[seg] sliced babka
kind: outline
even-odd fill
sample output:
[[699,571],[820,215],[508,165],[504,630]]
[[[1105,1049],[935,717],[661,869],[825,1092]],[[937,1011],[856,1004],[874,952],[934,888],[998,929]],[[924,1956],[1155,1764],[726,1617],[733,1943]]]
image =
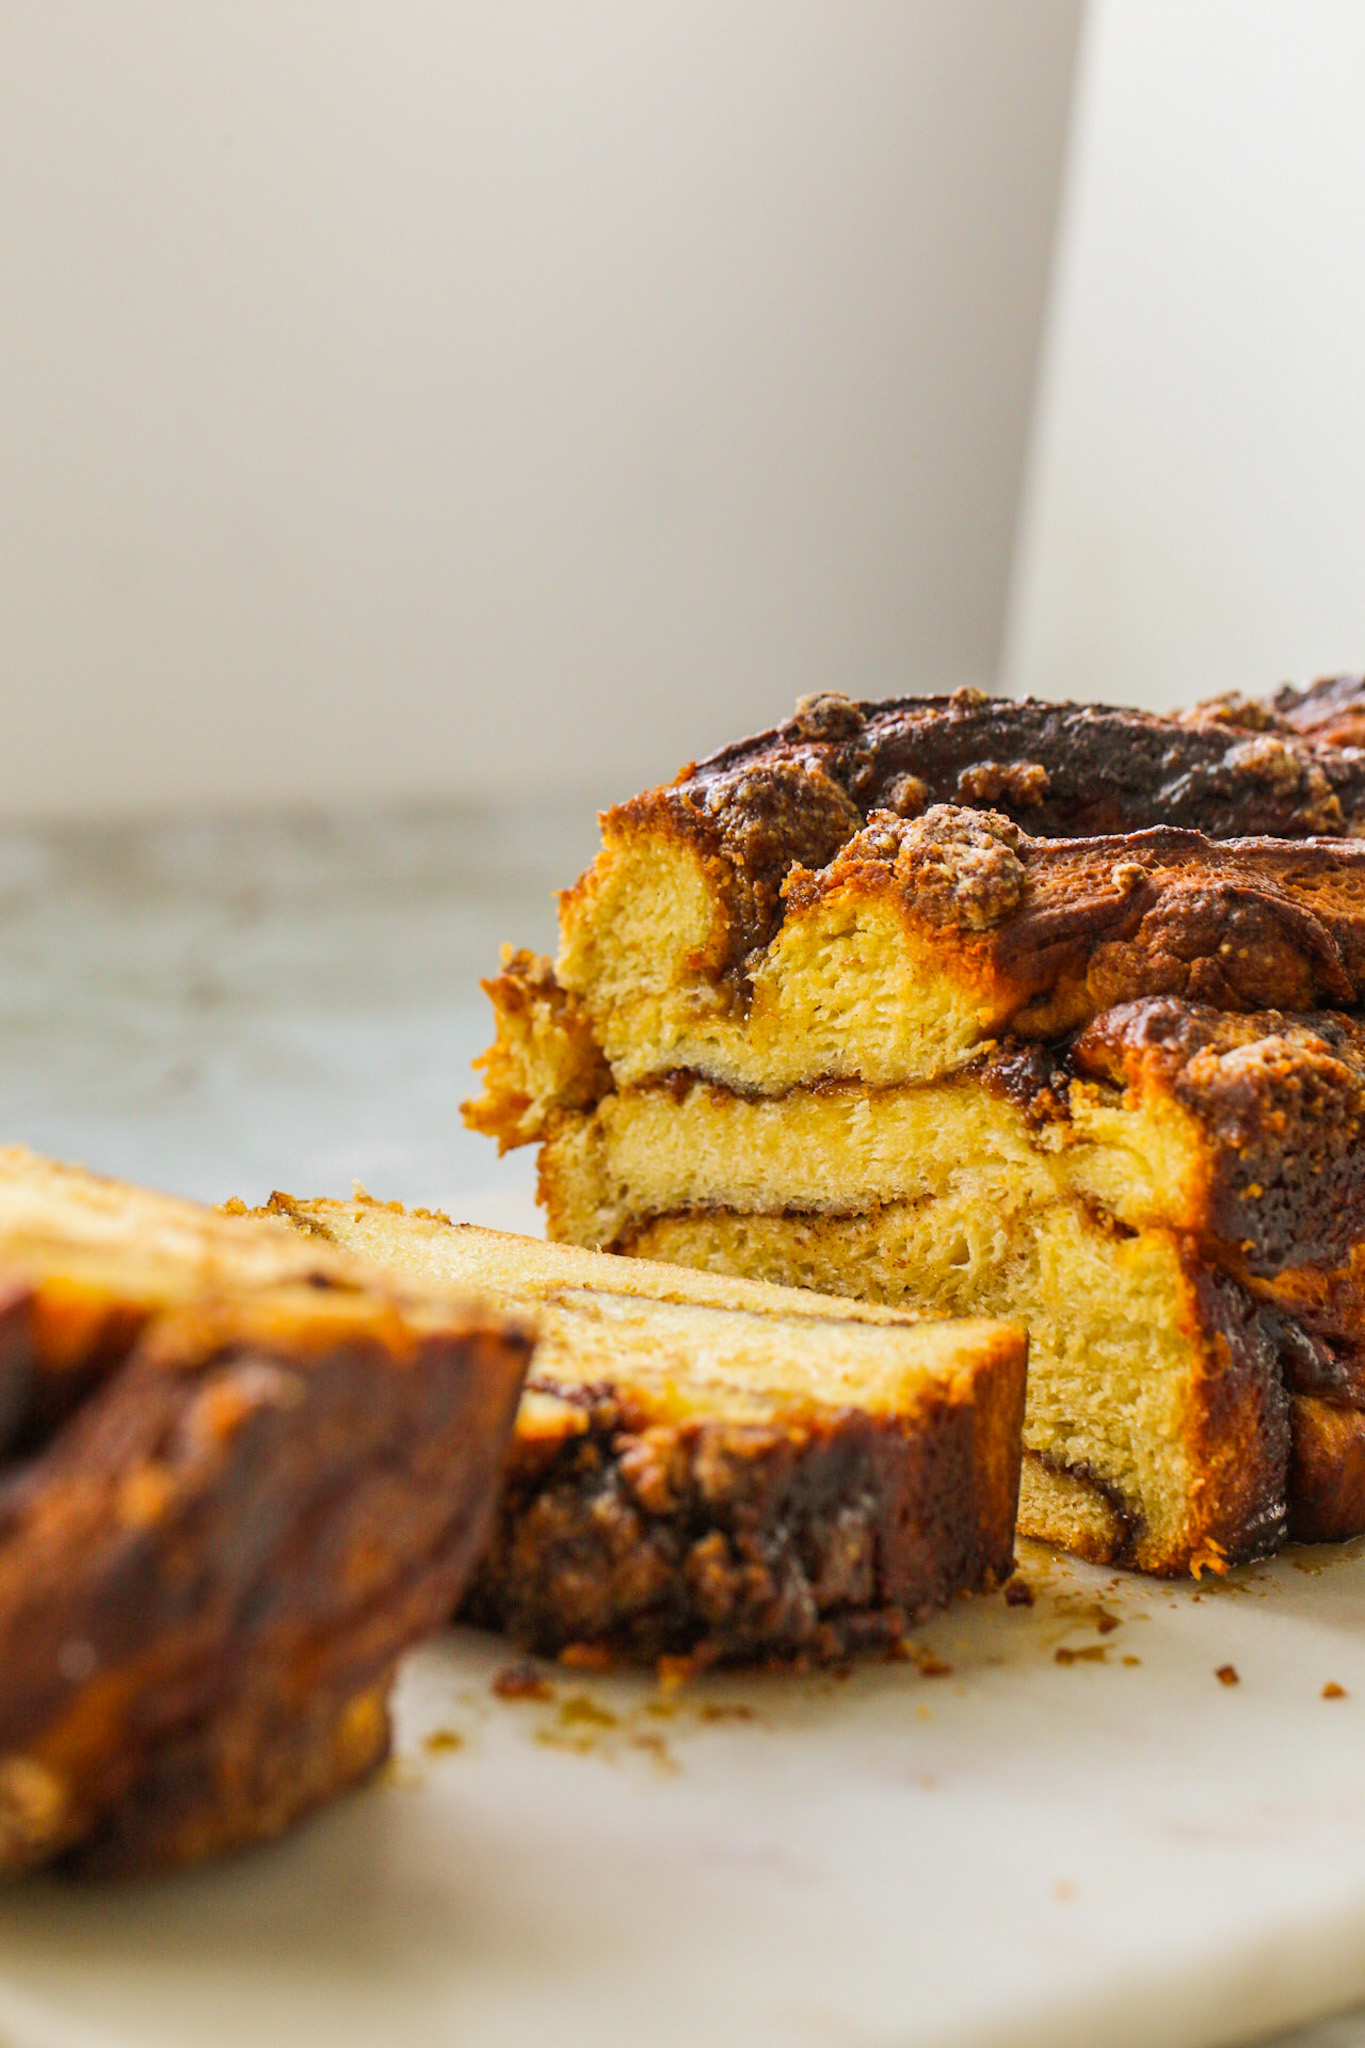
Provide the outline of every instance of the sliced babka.
[[468,1597],[466,1614],[548,1654],[580,1644],[636,1656],[687,1655],[701,1661],[840,1656],[853,1647],[898,1640],[907,1623],[959,1592],[996,1583],[1011,1570],[1026,1352],[1021,1330],[995,1321],[935,1322],[815,1294],[552,1245],[370,1200],[302,1202],[277,1193],[270,1210],[306,1234],[428,1285],[466,1289],[532,1318],[538,1334],[535,1362],[517,1418],[501,1515]]

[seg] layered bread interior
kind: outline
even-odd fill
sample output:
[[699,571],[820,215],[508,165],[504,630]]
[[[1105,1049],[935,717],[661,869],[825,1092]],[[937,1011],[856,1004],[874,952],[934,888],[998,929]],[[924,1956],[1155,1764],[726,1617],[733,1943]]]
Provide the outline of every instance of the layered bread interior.
[[504,1144],[539,1143],[541,1194],[553,1238],[923,1310],[1022,1318],[1032,1338],[1020,1528],[1098,1559],[1181,1573],[1261,1553],[1285,1535],[1340,1536],[1365,1527],[1365,1385],[1362,1381],[1361,1032],[1349,1014],[1365,990],[1365,855],[1354,841],[1270,837],[1244,783],[1146,795],[1186,809],[1178,828],[1147,816],[1130,788],[1125,832],[1070,837],[1054,805],[1051,838],[1020,829],[1034,790],[1061,790],[1056,756],[999,771],[1015,816],[899,792],[900,810],[859,810],[856,774],[881,790],[925,760],[932,717],[849,705],[838,744],[783,727],[606,816],[600,860],[563,900],[559,960],[510,954],[491,990],[499,1029],[469,1121]]

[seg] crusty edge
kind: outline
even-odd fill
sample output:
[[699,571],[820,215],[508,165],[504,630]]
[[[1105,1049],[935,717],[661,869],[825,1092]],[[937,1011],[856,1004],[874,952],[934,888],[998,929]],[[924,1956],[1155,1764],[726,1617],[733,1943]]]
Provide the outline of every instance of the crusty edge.
[[[298,1287],[194,1306],[155,1319],[132,1352],[32,1460],[6,1473],[0,1584],[0,1877],[64,1857],[69,1867],[102,1873],[173,1865],[270,1837],[373,1768],[388,1744],[385,1701],[397,1654],[441,1623],[460,1594],[485,1535],[532,1339],[511,1319],[450,1313],[448,1328],[407,1324],[382,1296],[364,1304]],[[63,1668],[65,1642],[89,1645],[87,1666]],[[201,1565],[187,1595],[186,1557]]]
[[1186,1287],[1185,1331],[1193,1366],[1186,1389],[1183,1440],[1191,1478],[1187,1510],[1179,1530],[1163,1540],[1143,1517],[1140,1506],[1093,1469],[1059,1465],[1034,1451],[1020,1521],[1020,1534],[1059,1543],[1096,1564],[1131,1567],[1162,1578],[1218,1572],[1274,1551],[1286,1533],[1290,1453],[1290,1402],[1284,1388],[1276,1326],[1235,1280],[1202,1262],[1192,1242],[1178,1245]]
[[499,1154],[542,1137],[555,1113],[590,1109],[611,1086],[611,1076],[585,1012],[575,998],[559,986],[549,958],[505,947],[501,975],[481,983],[495,1010],[495,1041],[473,1064],[484,1076],[484,1094],[461,1105],[466,1126],[498,1140]]
[[1194,1478],[1184,1558],[1146,1568],[1201,1573],[1269,1554],[1283,1540],[1286,1528],[1290,1445],[1290,1401],[1284,1387],[1277,1328],[1236,1280],[1200,1261],[1193,1246],[1185,1246],[1183,1257],[1195,1313],[1191,1333],[1198,1360],[1185,1422],[1185,1441]]
[[1283,1540],[1330,1541],[1365,1533],[1365,1412],[1287,1390],[1286,1317],[1259,1303],[1231,1277],[1198,1262],[1191,1251],[1186,1263],[1192,1313],[1190,1332],[1197,1358],[1186,1415],[1185,1442],[1195,1480],[1182,1541],[1159,1553],[1130,1503],[1090,1472],[1062,1468],[1046,1473],[1036,1453],[1025,1452],[1028,1475],[1020,1513],[1020,1534],[1061,1544],[1096,1564],[1133,1566],[1162,1577],[1216,1571],[1272,1553]]
[[1308,1542],[1342,1541],[1365,1533],[1365,1414],[1358,1409],[1339,1406],[1317,1396],[1295,1395],[1292,1402],[1292,1451],[1290,1464],[1288,1534],[1292,1540]]
[[552,1655],[584,1642],[630,1658],[684,1655],[710,1662],[840,1658],[857,1648],[897,1640],[909,1623],[960,1593],[995,1584],[1009,1573],[1017,1505],[1026,1354],[1023,1337],[1001,1332],[991,1354],[924,1395],[906,1417],[875,1417],[853,1410],[765,1427],[706,1422],[631,1427],[627,1402],[608,1389],[592,1389],[578,1423],[549,1444],[518,1429],[496,1530],[465,1604],[465,1618],[503,1630],[531,1650]]

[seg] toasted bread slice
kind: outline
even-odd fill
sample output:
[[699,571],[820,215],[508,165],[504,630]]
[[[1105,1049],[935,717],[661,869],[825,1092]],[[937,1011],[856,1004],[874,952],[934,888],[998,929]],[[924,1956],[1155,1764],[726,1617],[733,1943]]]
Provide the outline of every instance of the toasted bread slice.
[[268,1837],[374,1767],[388,1746],[387,1696],[399,1653],[446,1618],[484,1539],[531,1340],[525,1324],[383,1274],[267,1226],[44,1162],[15,1148],[0,1157],[0,1351],[8,1405],[8,1448],[0,1467],[0,1874],[59,1859],[86,1869],[121,1870],[183,1862]]
[[302,1202],[277,1193],[270,1210],[308,1235],[431,1285],[476,1288],[485,1298],[535,1314],[537,1355],[516,1425],[503,1510],[465,1611],[547,1654],[584,1642],[631,1655],[689,1654],[704,1660],[841,1655],[854,1646],[898,1637],[908,1621],[963,1590],[993,1583],[1011,1568],[1025,1363],[1023,1334],[1000,1321],[937,1323],[847,1301],[549,1245],[370,1200]]

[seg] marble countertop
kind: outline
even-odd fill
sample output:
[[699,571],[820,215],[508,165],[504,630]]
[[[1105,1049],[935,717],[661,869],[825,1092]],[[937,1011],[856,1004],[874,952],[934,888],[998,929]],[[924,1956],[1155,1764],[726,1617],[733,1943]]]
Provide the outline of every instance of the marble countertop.
[[479,977],[496,971],[502,941],[554,948],[554,891],[590,860],[596,836],[591,811],[584,805],[542,806],[531,840],[501,812],[437,808],[0,832],[0,1131],[56,1155],[207,1199],[260,1199],[274,1187],[340,1195],[358,1177],[377,1195],[448,1208],[484,1222],[535,1230],[532,1158],[524,1152],[497,1163],[490,1143],[464,1130],[458,1105],[476,1086],[469,1064],[491,1035]]
[[[375,1193],[505,1227],[538,1230],[530,1152],[497,1161],[489,1143],[464,1131],[458,1105],[471,1090],[470,1062],[489,1034],[478,977],[495,969],[501,941],[553,947],[553,894],[590,859],[596,834],[587,805],[544,806],[528,838],[524,821],[495,810],[428,809],[0,831],[0,1132],[58,1156],[214,1201],[235,1194],[256,1203],[277,1185],[304,1194],[344,1194],[357,1179]],[[1284,2048],[1363,2048],[1365,2012],[1279,2039]],[[136,2037],[39,2016],[15,2043],[127,2041]],[[792,2031],[791,2041],[892,2042],[892,2034],[838,2030]],[[32,1901],[14,1909],[30,1943],[45,1909]],[[1166,2040],[1160,2026],[1123,2039]]]

